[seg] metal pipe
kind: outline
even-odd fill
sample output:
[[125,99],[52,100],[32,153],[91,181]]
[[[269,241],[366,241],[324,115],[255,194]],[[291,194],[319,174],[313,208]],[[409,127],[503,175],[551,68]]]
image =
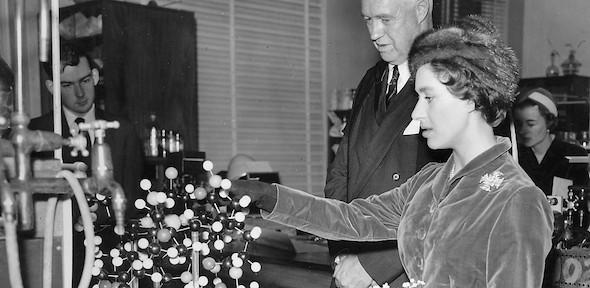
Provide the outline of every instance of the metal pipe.
[[23,287],[20,265],[17,230],[17,206],[13,191],[7,182],[5,177],[6,173],[4,164],[0,160],[0,198],[2,206],[2,215],[4,219],[4,223],[6,238],[6,253],[8,265],[9,278],[10,286],[13,288],[19,288]]
[[[59,26],[59,0],[51,0],[51,29],[52,73],[52,80],[54,84],[52,88],[53,101],[54,129],[54,133],[61,135],[63,135],[62,131],[61,114],[62,109],[61,96],[61,70]],[[56,159],[62,160],[62,149],[56,149],[54,155]]]
[[32,193],[29,188],[29,181],[31,178],[30,153],[31,149],[31,144],[27,136],[29,119],[23,112],[16,112],[12,117],[12,126],[13,128],[11,140],[15,150],[15,159],[16,177],[12,182],[18,193],[19,219],[20,229],[23,231],[29,231],[34,229],[34,208],[33,204]]
[[29,119],[24,112],[15,112],[12,117],[12,127],[11,141],[14,148],[16,176],[11,183],[19,195],[18,203],[19,207],[19,222],[21,231],[28,231],[34,229],[34,210],[32,192],[30,185],[32,176],[31,173],[30,152],[34,150],[38,151],[54,149],[68,143],[68,140],[64,139],[60,136],[49,132],[33,131],[28,130],[27,126],[29,122]]
[[15,92],[16,112],[23,112],[23,51],[23,27],[23,14],[24,0],[15,0],[15,29],[16,55]]
[[50,55],[49,56],[50,48],[51,38],[50,27],[50,17],[49,6],[47,0],[40,0],[39,25],[39,57],[41,62],[48,62]]
[[[200,287],[199,280],[200,276],[199,275],[199,270],[200,266],[199,259],[199,254],[200,252],[193,248],[191,257],[192,261],[191,265],[193,280],[193,288],[198,288]],[[197,243],[199,240],[199,232],[197,231],[192,231],[191,233],[191,237],[192,243]]]
[[108,122],[104,120],[97,120],[91,123],[80,123],[79,127],[81,131],[87,131],[94,128],[95,142],[92,148],[91,158],[92,160],[92,178],[96,183],[96,192],[106,196],[110,195],[116,223],[115,229],[115,233],[119,235],[124,235],[125,229],[125,213],[127,205],[127,200],[124,191],[119,183],[114,180],[112,154],[109,146],[104,140],[106,133],[105,129],[118,129],[120,125],[118,121]]

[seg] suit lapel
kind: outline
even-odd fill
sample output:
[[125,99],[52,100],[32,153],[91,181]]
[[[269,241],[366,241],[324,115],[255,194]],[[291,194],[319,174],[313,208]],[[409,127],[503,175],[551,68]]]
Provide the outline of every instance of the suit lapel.
[[[380,169],[381,164],[389,153],[392,145],[402,136],[404,129],[408,126],[411,121],[411,113],[418,99],[413,94],[412,90],[414,86],[410,79],[406,84],[402,90],[394,97],[398,97],[395,102],[390,104],[389,110],[387,114],[366,148],[371,153],[365,153],[367,158],[363,160],[365,167],[371,167],[368,169],[361,169],[364,173],[358,175],[355,187],[352,187],[350,191],[355,191],[359,193],[362,191],[377,169]],[[391,153],[398,153],[397,150]],[[387,179],[382,180],[387,182]]]
[[[62,136],[63,138],[67,138],[72,137],[71,131],[64,113],[62,111],[61,116]],[[62,159],[64,163],[71,163],[77,160],[77,159],[72,156],[71,155],[72,148],[68,146],[63,146],[62,151]]]

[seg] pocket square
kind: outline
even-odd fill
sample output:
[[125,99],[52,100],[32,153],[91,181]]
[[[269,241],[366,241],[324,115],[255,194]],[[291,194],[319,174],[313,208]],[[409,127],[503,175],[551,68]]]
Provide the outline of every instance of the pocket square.
[[412,120],[409,124],[405,129],[403,133],[403,135],[415,135],[419,133],[420,129],[420,121],[418,120]]

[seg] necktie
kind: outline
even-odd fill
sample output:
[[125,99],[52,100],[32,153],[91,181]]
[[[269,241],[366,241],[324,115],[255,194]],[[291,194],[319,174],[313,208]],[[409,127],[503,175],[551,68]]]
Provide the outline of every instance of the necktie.
[[[92,144],[88,131],[83,131],[79,130],[79,133],[83,133],[81,134],[86,138],[87,144],[87,150],[89,150],[89,152],[92,145]],[[75,123],[78,125],[85,122],[84,118],[80,117],[79,117],[75,119]]]
[[399,77],[399,72],[397,64],[393,69],[393,74],[391,79],[388,84],[388,87],[386,97],[384,97],[385,103],[387,108],[387,104],[388,106],[391,99],[397,92],[397,81]]
[[[397,86],[397,82],[399,75],[398,67],[395,65],[392,72],[392,76],[389,82],[383,80],[381,83],[381,88],[380,97],[375,101],[376,107],[376,121],[379,126],[387,114],[388,105],[391,99],[396,93]],[[387,77],[389,71],[385,69],[383,77]]]

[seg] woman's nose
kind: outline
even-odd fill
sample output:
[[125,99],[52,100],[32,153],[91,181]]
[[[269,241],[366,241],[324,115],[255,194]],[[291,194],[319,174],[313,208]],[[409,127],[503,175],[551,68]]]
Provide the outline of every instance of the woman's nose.
[[419,99],[414,108],[412,112],[411,116],[413,120],[419,120],[425,117],[426,113],[425,112],[425,101],[420,99]]

